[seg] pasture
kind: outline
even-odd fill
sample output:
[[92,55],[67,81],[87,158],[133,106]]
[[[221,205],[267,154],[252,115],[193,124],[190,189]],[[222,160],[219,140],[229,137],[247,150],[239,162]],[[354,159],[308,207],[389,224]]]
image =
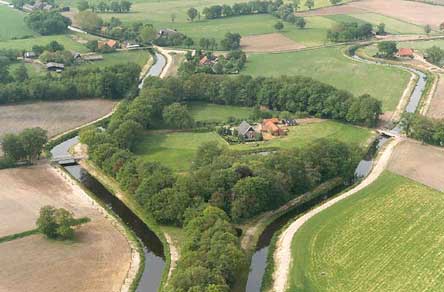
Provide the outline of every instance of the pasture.
[[0,180],[2,184],[0,191],[0,205],[2,206],[0,232],[0,236],[8,235],[33,229],[41,207],[48,204],[65,208],[73,212],[75,217],[88,216],[92,221],[77,228],[74,242],[60,242],[46,239],[40,234],[34,235],[0,244],[0,262],[3,266],[0,270],[0,285],[2,291],[33,291],[37,292],[58,291],[74,291],[97,292],[119,291],[129,269],[131,258],[131,252],[127,241],[124,235],[114,227],[112,223],[92,205],[87,196],[77,185],[72,185],[61,176],[54,168],[46,164],[37,166],[4,170],[0,170]]
[[443,281],[444,271],[440,268],[444,259],[442,235],[444,234],[444,227],[441,223],[444,219],[444,194],[408,179],[390,172],[384,172],[377,181],[362,191],[318,214],[305,224],[295,236],[292,243],[292,253],[293,261],[290,271],[289,291],[442,291],[444,287]]
[[348,90],[356,95],[369,94],[383,102],[383,111],[393,111],[396,107],[403,92],[409,81],[410,77],[409,73],[399,69],[370,64],[366,64],[354,61],[344,56],[340,48],[323,48],[321,49],[311,50],[296,52],[272,54],[250,54],[245,68],[241,73],[257,76],[266,76],[299,75],[309,77],[336,87],[340,89]]
[[294,127],[290,130],[289,135],[281,138],[277,138],[266,142],[228,145],[217,133],[213,132],[202,133],[182,132],[170,132],[168,131],[147,133],[139,143],[136,148],[135,153],[147,161],[156,161],[172,168],[173,170],[181,172],[187,171],[191,166],[197,150],[202,143],[214,141],[229,147],[229,149],[240,151],[266,149],[272,147],[287,149],[297,147],[302,147],[317,139],[323,138],[332,139],[336,139],[348,143],[352,143],[362,146],[366,145],[373,134],[372,130],[352,126],[330,121],[324,121],[304,124]]
[[4,5],[0,5],[0,41],[11,40],[9,39],[33,36],[36,34],[32,30],[28,28],[24,21],[25,13],[8,7]]
[[33,127],[40,127],[47,130],[49,136],[53,136],[95,120],[111,112],[116,102],[102,99],[94,100],[78,100],[66,101],[38,102],[25,104],[9,105],[0,106],[0,137],[7,133],[16,133],[21,131],[26,128]]
[[195,121],[201,121],[224,122],[230,118],[241,119],[248,119],[253,112],[252,108],[234,106],[224,105],[211,104],[207,103],[188,103],[188,109]]
[[145,50],[136,50],[134,51],[123,51],[105,54],[100,54],[105,58],[101,61],[92,62],[81,65],[81,67],[90,67],[97,68],[115,65],[121,65],[129,63],[135,63],[142,68],[146,64],[148,60],[151,56],[149,52]]
[[39,36],[31,38],[25,39],[12,40],[0,42],[0,49],[30,50],[31,50],[33,45],[40,45],[44,46],[48,44],[52,41],[56,41],[60,43],[64,46],[66,50],[76,51],[81,53],[88,52],[88,50],[85,46],[80,43],[73,40],[73,35],[69,34],[64,35]]

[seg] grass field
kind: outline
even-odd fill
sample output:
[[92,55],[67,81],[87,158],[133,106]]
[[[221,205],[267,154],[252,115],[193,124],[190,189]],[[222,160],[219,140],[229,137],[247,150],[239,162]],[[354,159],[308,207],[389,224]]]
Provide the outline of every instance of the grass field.
[[356,95],[369,94],[382,101],[384,111],[391,111],[395,109],[410,78],[409,73],[399,69],[380,66],[352,61],[343,55],[340,48],[324,48],[320,49],[297,52],[273,54],[250,54],[246,67],[241,73],[260,76],[300,75],[310,77],[334,86],[340,89],[348,90]]
[[24,19],[25,13],[19,11],[0,4],[0,41],[9,40],[13,38],[19,38],[27,36],[33,36],[35,33],[26,26]]
[[383,22],[386,26],[386,31],[392,34],[424,34],[424,28],[420,26],[402,21],[389,17],[380,14],[372,13],[364,13],[360,14],[352,14],[351,16],[355,18],[363,21],[368,22],[375,26]]
[[318,214],[303,226],[293,239],[292,248],[293,263],[291,270],[290,291],[444,291],[442,262],[444,261],[443,242],[444,227],[441,223],[444,219],[444,194],[433,190],[408,179],[386,171],[376,182],[359,193]]
[[80,67],[102,67],[114,65],[125,64],[132,62],[137,64],[142,68],[146,63],[150,57],[149,51],[138,50],[136,51],[124,51],[106,54],[102,54],[105,60],[84,64]]
[[[228,145],[219,135],[214,132],[202,133],[178,132],[169,133],[155,134],[151,133],[146,135],[136,148],[135,153],[148,161],[157,161],[166,165],[179,172],[187,171],[192,164],[196,151],[201,144],[207,142],[215,141],[225,145]],[[242,151],[247,150],[259,150],[263,148],[273,147],[284,148],[302,147],[319,138],[334,138],[348,143],[352,143],[362,145],[368,141],[372,134],[370,130],[343,124],[331,121],[326,122],[307,124],[294,127],[291,129],[288,136],[265,142],[233,145],[229,146],[230,149]]]
[[67,35],[39,36],[27,39],[12,40],[0,42],[0,49],[6,49],[27,50],[31,50],[33,45],[47,45],[52,41],[56,41],[60,43],[68,50],[79,52],[86,52],[89,50],[85,46],[79,43],[74,41],[69,34]]
[[252,108],[232,106],[212,104],[202,103],[188,103],[188,108],[195,121],[209,121],[222,122],[226,121],[231,117],[238,119],[248,119],[252,112]]

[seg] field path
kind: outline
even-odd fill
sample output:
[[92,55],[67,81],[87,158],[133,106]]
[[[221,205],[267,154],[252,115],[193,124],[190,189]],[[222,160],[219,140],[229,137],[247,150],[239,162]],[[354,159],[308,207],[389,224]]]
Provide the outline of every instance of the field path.
[[295,221],[280,235],[276,244],[276,249],[274,253],[274,262],[275,270],[273,274],[273,285],[270,291],[277,292],[282,292],[286,291],[289,273],[292,262],[291,247],[293,238],[295,234],[301,227],[304,223],[317,214],[339,202],[355,194],[371,184],[378,178],[387,167],[395,146],[401,142],[403,138],[397,137],[390,141],[376,159],[375,164],[371,172],[362,182],[352,189],[328,201],[322,205],[312,210],[300,217]]

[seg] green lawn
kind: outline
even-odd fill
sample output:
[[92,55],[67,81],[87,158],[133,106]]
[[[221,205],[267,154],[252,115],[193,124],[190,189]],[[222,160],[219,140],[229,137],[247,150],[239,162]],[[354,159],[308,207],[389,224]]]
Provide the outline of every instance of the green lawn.
[[362,191],[320,213],[307,222],[294,237],[292,245],[293,262],[290,273],[289,291],[394,291],[444,291],[444,272],[442,265],[444,258],[443,248],[444,222],[444,194],[392,173],[386,171],[376,182]]
[[12,9],[4,5],[0,5],[0,41],[9,40],[15,38],[21,38],[27,36],[32,36],[36,34],[27,27],[24,21],[24,18],[26,14],[22,12],[15,9]]
[[201,133],[181,132],[173,132],[175,133],[159,134],[155,134],[151,133],[146,135],[143,139],[137,146],[134,152],[135,154],[139,155],[148,161],[157,161],[179,172],[187,171],[192,164],[196,151],[202,143],[213,141],[217,141],[224,145],[225,142],[219,135],[214,132]]
[[6,48],[10,49],[23,50],[31,50],[33,45],[46,45],[55,40],[63,45],[64,45],[65,49],[80,52],[88,52],[87,48],[83,45],[75,41],[71,38],[69,34],[65,35],[40,36],[38,36],[33,38],[16,40],[11,40],[3,42],[0,42],[0,49]]
[[420,26],[408,23],[392,18],[382,15],[374,13],[364,13],[360,14],[352,14],[351,16],[355,18],[363,21],[368,22],[375,26],[381,23],[383,23],[387,26],[385,27],[386,31],[392,34],[424,34],[424,28]]
[[332,121],[324,121],[326,122],[308,124],[292,127],[290,127],[288,135],[268,141],[259,143],[254,143],[240,144],[229,146],[235,150],[248,150],[272,147],[276,147],[286,149],[305,146],[314,141],[321,138],[332,139],[336,139],[349,144],[353,144],[365,147],[369,140],[374,134],[370,129],[357,127]]
[[297,52],[274,54],[250,54],[245,69],[241,73],[248,74],[260,76],[300,75],[310,77],[334,86],[340,89],[348,90],[356,95],[369,94],[382,101],[384,111],[391,111],[395,109],[410,78],[410,74],[400,69],[381,66],[380,65],[366,64],[354,61],[347,58],[343,55],[340,48],[324,48],[320,49]]
[[427,49],[433,46],[437,46],[441,48],[442,49],[444,49],[444,39],[439,39],[441,40],[420,41],[412,42],[400,42],[398,43],[398,47],[403,47],[412,48],[418,51],[423,52]]
[[189,111],[195,121],[206,121],[225,122],[231,117],[238,119],[248,119],[252,112],[252,108],[233,106],[212,104],[204,103],[189,103],[188,106]]
[[[157,134],[151,133],[146,135],[136,148],[135,153],[148,161],[157,161],[166,165],[179,172],[187,171],[191,165],[199,146],[203,143],[212,141],[216,141],[222,144],[227,145],[225,141],[220,136],[214,132],[202,133],[178,132]],[[267,142],[234,145],[228,146],[234,150],[258,150],[262,148],[273,147],[285,148],[302,147],[319,138],[334,138],[349,143],[364,145],[373,134],[370,130],[364,128],[360,128],[331,121],[309,124],[293,127],[288,136]]]
[[106,54],[102,54],[105,60],[93,62],[81,65],[83,67],[87,66],[88,67],[101,67],[114,65],[125,64],[132,62],[137,64],[142,67],[144,66],[150,57],[149,51],[140,50],[135,51],[123,51]]

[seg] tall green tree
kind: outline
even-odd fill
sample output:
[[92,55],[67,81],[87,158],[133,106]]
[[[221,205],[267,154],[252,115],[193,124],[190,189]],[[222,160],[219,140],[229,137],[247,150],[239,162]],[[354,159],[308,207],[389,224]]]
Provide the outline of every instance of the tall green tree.
[[187,15],[190,21],[193,22],[196,17],[198,16],[198,10],[192,7],[187,10]]

